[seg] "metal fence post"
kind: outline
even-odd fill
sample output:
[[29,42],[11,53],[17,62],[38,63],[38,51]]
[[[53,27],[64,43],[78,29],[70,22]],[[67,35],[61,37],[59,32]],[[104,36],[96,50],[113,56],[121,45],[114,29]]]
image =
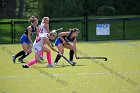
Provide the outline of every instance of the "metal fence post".
[[13,20],[11,20],[11,43],[13,43]]
[[13,34],[14,44],[16,41],[15,40],[16,34],[15,23],[15,21],[13,21]]
[[123,40],[125,40],[125,18],[123,18]]
[[85,38],[85,29],[84,18],[83,18],[81,23],[82,25],[82,39],[84,42]]
[[88,16],[86,16],[85,19],[85,27],[86,37],[86,41],[88,41]]

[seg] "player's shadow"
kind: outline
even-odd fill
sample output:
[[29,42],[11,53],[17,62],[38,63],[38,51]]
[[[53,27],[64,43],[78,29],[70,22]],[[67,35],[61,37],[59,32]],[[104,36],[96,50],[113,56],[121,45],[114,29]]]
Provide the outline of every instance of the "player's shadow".
[[42,62],[36,62],[39,64],[45,64],[49,63],[44,61]]
[[[70,67],[72,65],[56,65],[58,66],[50,67],[46,67],[48,66],[42,67],[36,67],[39,68],[59,68]],[[86,66],[84,65],[76,65],[74,66],[71,67],[83,66]]]
[[62,64],[63,65],[59,65],[54,68],[59,68],[68,67],[72,66],[73,67],[82,66],[86,66],[84,65],[75,65],[75,66]]

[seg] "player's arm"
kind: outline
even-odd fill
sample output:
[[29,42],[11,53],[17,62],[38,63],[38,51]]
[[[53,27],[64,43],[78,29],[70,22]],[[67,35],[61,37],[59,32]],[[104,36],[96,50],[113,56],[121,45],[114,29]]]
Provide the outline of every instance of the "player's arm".
[[44,27],[47,31],[47,33],[50,33],[49,26],[49,24],[48,23],[44,23]]
[[36,32],[36,37],[39,37],[39,27],[35,28],[37,29]]
[[44,38],[45,44],[46,42],[48,46],[54,51],[58,53],[61,53],[59,51],[54,48],[51,44],[51,43],[48,38]]
[[74,50],[76,60],[77,58],[77,47],[76,46],[77,40],[76,36],[73,42]]
[[64,36],[69,36],[67,35],[71,32],[62,32],[58,34],[58,36],[62,41],[64,45],[66,42],[63,37]]
[[30,25],[27,29],[28,31],[28,38],[31,43],[32,43],[31,37],[31,33],[32,29]]

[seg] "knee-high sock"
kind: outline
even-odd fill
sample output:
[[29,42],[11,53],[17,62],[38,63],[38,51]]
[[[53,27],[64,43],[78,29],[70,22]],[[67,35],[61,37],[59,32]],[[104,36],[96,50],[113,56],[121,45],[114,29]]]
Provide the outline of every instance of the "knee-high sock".
[[71,62],[73,59],[74,51],[72,50],[71,49],[69,53],[70,59]]
[[29,55],[29,54],[28,52],[26,56],[24,51],[24,54],[18,59],[23,59]]
[[48,62],[48,64],[52,64],[51,53],[49,52],[47,52],[46,55]]
[[58,62],[60,59],[61,57],[58,53],[57,56],[55,60],[55,62]]
[[15,55],[15,59],[16,58],[24,54],[24,51],[23,50],[19,52]]
[[27,63],[27,66],[30,66],[38,62],[36,61],[38,60],[34,59],[30,61]]
[[40,53],[40,57],[43,57],[44,56],[44,52],[42,50]]

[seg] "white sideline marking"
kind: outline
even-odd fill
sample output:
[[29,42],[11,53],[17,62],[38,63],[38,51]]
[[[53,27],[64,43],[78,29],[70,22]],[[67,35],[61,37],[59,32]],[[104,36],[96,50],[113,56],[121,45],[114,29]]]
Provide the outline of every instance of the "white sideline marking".
[[119,41],[119,43],[130,46],[137,46],[139,45],[128,42],[121,41],[120,43]]
[[[0,78],[22,78],[35,77],[44,77],[49,76],[47,77],[52,76],[85,76],[90,75],[92,76],[96,75],[100,75],[113,74],[109,72],[100,72],[98,73],[84,73],[70,74],[51,74],[50,72],[50,75],[45,75],[45,73],[43,74],[44,73],[37,75],[33,75],[29,76],[31,75],[25,76],[20,76],[12,75],[4,76],[0,76]],[[122,74],[124,75],[125,74],[140,74],[140,71],[135,71],[137,72],[116,72]]]

